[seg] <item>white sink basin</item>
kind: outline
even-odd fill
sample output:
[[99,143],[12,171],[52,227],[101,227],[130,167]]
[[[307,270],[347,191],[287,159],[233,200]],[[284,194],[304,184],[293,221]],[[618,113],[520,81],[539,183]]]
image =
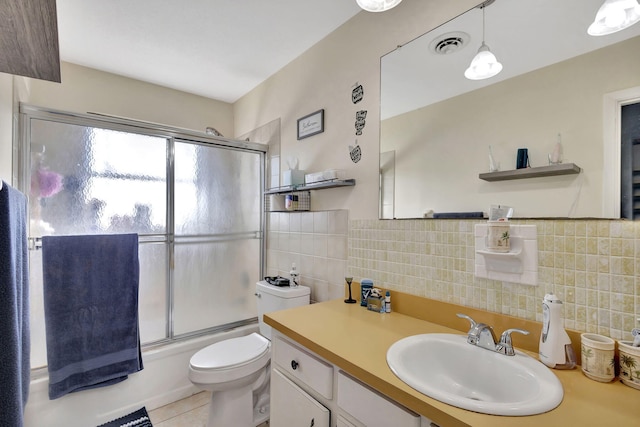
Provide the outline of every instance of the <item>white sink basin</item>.
[[515,356],[507,356],[466,343],[466,336],[451,334],[425,334],[407,337],[393,344],[387,352],[387,361],[390,368],[402,381],[418,391],[436,400],[461,408],[485,414],[515,416],[534,415],[552,410],[561,403],[563,396],[563,388],[560,382],[550,369],[535,359],[517,350]]

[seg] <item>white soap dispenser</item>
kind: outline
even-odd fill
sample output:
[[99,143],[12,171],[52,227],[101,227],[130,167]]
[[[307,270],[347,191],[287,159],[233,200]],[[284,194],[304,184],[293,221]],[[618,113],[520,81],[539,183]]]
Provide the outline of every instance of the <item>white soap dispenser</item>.
[[562,301],[553,294],[546,294],[543,300],[543,327],[540,339],[539,350],[539,357],[542,363],[551,368],[560,369],[573,369],[576,365],[576,356],[569,337],[563,326],[562,307]]
[[299,273],[298,273],[295,262],[294,264],[293,262],[291,268],[290,272],[291,280],[290,287],[296,287],[299,285],[298,280]]

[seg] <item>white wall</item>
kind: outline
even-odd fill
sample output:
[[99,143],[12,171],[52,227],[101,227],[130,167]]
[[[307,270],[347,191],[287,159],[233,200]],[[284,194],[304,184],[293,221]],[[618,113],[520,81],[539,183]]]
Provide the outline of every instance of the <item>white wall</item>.
[[0,179],[12,185],[11,173],[12,174],[12,110],[13,88],[13,78],[10,74],[0,73]]
[[103,72],[73,64],[62,62],[62,84],[28,78],[30,89],[26,97],[21,97],[20,101],[38,106],[80,113],[95,112],[204,132],[206,126],[212,126],[226,136],[233,135],[233,109],[231,104],[108,73]]
[[[361,12],[266,81],[234,104],[235,134],[239,135],[277,118],[281,118],[281,158],[285,167],[288,156],[299,157],[300,168],[313,172],[328,169],[345,169],[349,178],[356,178],[356,187],[317,191],[312,194],[313,210],[349,209],[351,219],[378,219],[379,119],[380,78],[380,57],[407,42],[480,3],[476,0],[462,0],[454,2],[446,0],[404,0],[399,6],[385,13],[373,13]],[[325,108],[325,132],[299,141],[296,138],[297,119],[321,108]],[[361,136],[355,136],[355,113],[360,110],[367,110],[366,124]],[[355,143],[356,137],[362,151],[362,160],[354,164],[349,157],[348,146]],[[357,82],[364,87],[364,99],[356,105],[351,102],[351,90]]]

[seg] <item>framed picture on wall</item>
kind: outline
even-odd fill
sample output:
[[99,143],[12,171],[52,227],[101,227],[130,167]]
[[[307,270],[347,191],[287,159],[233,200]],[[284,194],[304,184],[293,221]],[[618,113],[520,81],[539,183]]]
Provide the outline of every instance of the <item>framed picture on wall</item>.
[[299,140],[324,132],[324,108],[303,117],[297,120],[297,139]]

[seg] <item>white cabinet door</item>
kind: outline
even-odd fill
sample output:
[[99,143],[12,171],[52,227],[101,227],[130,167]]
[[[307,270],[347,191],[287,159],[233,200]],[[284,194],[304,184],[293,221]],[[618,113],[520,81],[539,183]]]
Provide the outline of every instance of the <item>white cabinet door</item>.
[[330,411],[318,402],[280,372],[273,368],[271,378],[271,390],[270,427],[330,427]]
[[368,427],[420,427],[421,421],[420,416],[394,402],[340,371],[338,375],[338,381],[337,402],[339,408],[349,414],[359,422]]

